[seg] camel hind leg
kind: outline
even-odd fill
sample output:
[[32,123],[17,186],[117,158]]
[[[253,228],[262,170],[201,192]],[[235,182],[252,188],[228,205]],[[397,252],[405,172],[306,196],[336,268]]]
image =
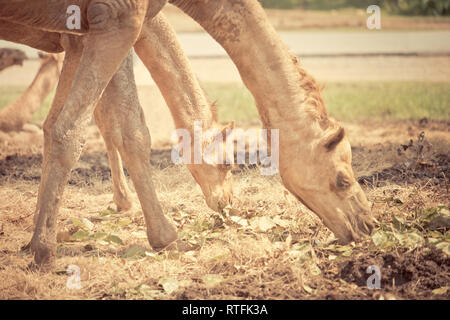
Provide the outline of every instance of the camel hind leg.
[[129,200],[129,192],[127,187],[120,160],[122,158],[133,182],[143,210],[146,223],[149,243],[156,250],[160,250],[177,240],[176,230],[167,220],[164,216],[153,185],[149,158],[151,149],[151,138],[145,120],[142,108],[139,102],[134,77],[131,53],[122,66],[113,78],[106,89],[94,113],[96,121],[105,139],[109,154],[114,185],[114,193],[115,199],[124,198]]
[[94,112],[95,121],[100,130],[101,133],[104,140],[108,155],[108,158],[111,170],[111,174],[113,182],[113,200],[117,207],[117,212],[126,211],[132,208],[132,197],[125,177],[121,158],[113,138],[115,133],[114,123],[108,122],[109,118],[106,113],[110,112],[108,103],[110,102],[111,98],[109,97],[108,90],[106,90],[101,100],[97,106]]

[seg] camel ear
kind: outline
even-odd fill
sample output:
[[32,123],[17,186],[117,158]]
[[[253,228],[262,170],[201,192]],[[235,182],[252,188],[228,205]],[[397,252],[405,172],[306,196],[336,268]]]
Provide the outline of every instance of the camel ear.
[[235,123],[236,122],[232,121],[224,127],[221,131],[222,136],[224,140],[229,136],[234,129],[235,127]]
[[342,141],[345,136],[345,129],[342,127],[337,128],[339,129],[334,130],[330,133],[324,138],[322,144],[328,152],[334,150],[337,145]]

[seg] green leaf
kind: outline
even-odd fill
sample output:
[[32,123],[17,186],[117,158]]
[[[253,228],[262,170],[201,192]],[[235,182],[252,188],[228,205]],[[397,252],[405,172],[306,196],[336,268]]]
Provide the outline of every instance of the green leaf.
[[96,240],[103,239],[108,236],[108,234],[104,232],[96,232],[92,234],[91,233],[90,237]]
[[308,294],[312,294],[313,293],[313,289],[307,285],[306,286],[304,283],[303,288]]
[[266,216],[262,216],[264,217],[257,217],[253,219],[252,218],[251,224],[252,228],[256,230],[256,231],[265,232],[269,231],[270,230],[276,226],[276,225],[273,221],[273,220]]
[[312,264],[311,264],[309,269],[312,275],[317,276],[321,274],[322,272],[320,268],[314,263]]
[[404,228],[408,227],[408,223],[403,219],[399,217],[393,216],[392,215],[393,224],[395,228],[399,230],[403,230]]
[[386,232],[379,230],[372,235],[372,240],[375,246],[380,247],[386,247],[390,245],[389,236]]
[[71,220],[74,225],[84,229],[86,228],[85,224],[82,222],[81,221],[81,220],[74,218],[71,219]]
[[85,218],[83,218],[82,221],[83,225],[89,230],[93,230],[94,229],[94,225],[89,219]]
[[424,244],[425,242],[424,238],[419,234],[415,232],[408,232],[410,233],[403,234],[403,238],[401,242],[400,240],[401,245],[406,247],[409,248],[415,248],[419,246]]
[[159,286],[160,284],[163,288],[169,295],[178,290],[179,286],[179,283],[177,279],[169,278],[164,278],[159,281]]
[[145,284],[142,284],[135,289],[140,292],[146,299],[151,299],[149,300],[156,299],[161,299],[165,297],[166,296],[164,292],[160,290],[156,290]]
[[135,258],[141,258],[146,256],[145,251],[146,253],[146,249],[144,247],[140,246],[133,246],[129,248],[128,248],[125,253],[120,257],[124,259]]
[[232,216],[231,215],[230,220],[239,225],[242,227],[246,227],[248,226],[248,222],[247,220],[242,218],[238,216]]
[[280,216],[276,216],[273,220],[276,224],[283,228],[288,228],[290,224],[291,223],[287,220],[282,219]]
[[138,239],[147,239],[147,235],[146,232],[141,230],[142,231],[135,231],[131,233],[132,236]]
[[224,281],[224,278],[219,274],[207,274],[202,277],[202,281],[209,287],[213,287],[219,284]]
[[431,292],[435,295],[444,295],[449,291],[450,287],[446,286],[436,289],[435,289]]
[[117,214],[119,213],[115,210],[111,208],[108,208],[106,209],[101,212],[100,213],[101,216],[105,216]]
[[109,235],[105,240],[111,242],[118,244],[124,245],[122,244],[124,244],[122,240],[117,236],[113,235]]
[[79,230],[71,236],[70,240],[73,241],[81,241],[86,239],[89,238],[89,232],[84,230]]
[[450,243],[446,241],[436,244],[436,247],[444,252],[445,254],[450,256]]
[[311,259],[312,259],[311,250],[312,252],[312,248],[311,243],[307,242],[305,243],[297,243],[292,246],[291,250],[288,251],[289,256],[293,257],[301,263],[302,263]]
[[128,225],[132,223],[132,220],[128,218],[122,218],[124,219],[120,219],[117,223],[120,227],[123,227]]

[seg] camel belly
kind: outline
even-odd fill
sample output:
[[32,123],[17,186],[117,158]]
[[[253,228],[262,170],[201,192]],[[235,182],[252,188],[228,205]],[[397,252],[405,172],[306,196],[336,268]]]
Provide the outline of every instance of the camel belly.
[[[24,25],[41,30],[53,32],[82,34],[88,32],[88,26],[86,16],[86,10],[92,0],[8,0],[0,0],[0,20],[3,20]],[[79,19],[79,28],[75,29],[68,28],[68,22],[71,18],[75,18]],[[79,7],[79,13],[77,17],[72,16],[74,13],[68,11],[68,8],[73,5]]]
[[[45,31],[52,32],[78,34],[85,34],[89,32],[89,24],[87,14],[89,6],[94,2],[101,2],[107,5],[111,3],[111,17],[120,16],[121,12],[114,12],[118,10],[126,10],[131,1],[121,0],[102,0],[104,1],[91,0],[0,0],[0,20],[27,26]],[[149,0],[149,5],[145,19],[151,19],[162,9],[168,0]],[[134,0],[138,2],[146,0]]]

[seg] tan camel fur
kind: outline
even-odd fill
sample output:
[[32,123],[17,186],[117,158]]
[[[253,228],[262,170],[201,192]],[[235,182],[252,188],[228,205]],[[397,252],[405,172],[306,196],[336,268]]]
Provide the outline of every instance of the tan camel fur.
[[[245,83],[255,97],[263,123],[268,128],[280,129],[280,171],[284,184],[301,201],[319,215],[342,242],[356,240],[371,230],[371,220],[366,197],[354,178],[351,166],[351,149],[343,129],[327,117],[317,85],[297,64],[270,25],[260,5],[254,0],[180,1],[173,2],[200,23],[227,51],[239,69]],[[14,2],[0,0],[0,20],[7,21],[2,24],[17,30],[17,23],[40,31],[60,33],[61,46],[67,52],[54,103],[44,126],[44,163],[38,202],[38,220],[31,244],[37,264],[51,263],[55,258],[56,234],[56,217],[63,191],[71,168],[81,153],[84,131],[105,88],[118,70],[117,78],[125,77],[128,59],[122,64],[132,46],[140,40],[143,24],[156,15],[165,2],[142,0],[78,1],[83,13],[82,29],[76,32],[84,35],[82,44],[76,36],[68,36],[64,18],[60,15],[71,3],[64,1],[36,0],[31,3],[18,0]],[[175,230],[164,217],[151,184],[150,172],[141,156],[149,151],[150,140],[147,129],[142,127],[137,112],[132,121],[127,121],[128,128],[121,128],[121,140],[116,141],[127,168],[127,162],[135,166],[130,173],[137,190],[146,219],[150,244],[156,249],[164,248],[177,239]],[[27,39],[37,47],[53,47],[55,51],[61,49],[54,40],[44,45],[29,37],[19,34],[13,41],[24,43]],[[132,103],[139,104],[127,87],[123,89]],[[56,39],[58,35],[52,34],[48,38]],[[0,28],[0,36],[6,32]]]
[[269,22],[265,13],[260,4],[253,0],[171,0],[170,2],[177,6],[199,23],[214,39],[222,45],[236,65],[244,82],[255,98],[262,121],[266,128],[279,129],[280,172],[284,185],[304,204],[317,214],[343,243],[358,239],[371,232],[373,225],[368,202],[364,193],[355,179],[351,165],[351,149],[344,129],[334,121],[328,118],[319,88],[314,79],[301,68],[297,60],[287,49]]
[[58,81],[64,57],[64,54],[40,54],[41,61],[41,65],[38,72],[30,86],[26,90],[19,98],[11,103],[0,111],[0,131],[6,132],[13,131],[20,131],[25,124],[29,123],[35,111],[37,111],[45,99],[55,87]]
[[0,71],[1,71],[9,67],[14,65],[18,65],[22,66],[23,65],[23,61],[27,59],[27,58],[24,52],[16,49],[15,49],[4,48],[0,49]]

